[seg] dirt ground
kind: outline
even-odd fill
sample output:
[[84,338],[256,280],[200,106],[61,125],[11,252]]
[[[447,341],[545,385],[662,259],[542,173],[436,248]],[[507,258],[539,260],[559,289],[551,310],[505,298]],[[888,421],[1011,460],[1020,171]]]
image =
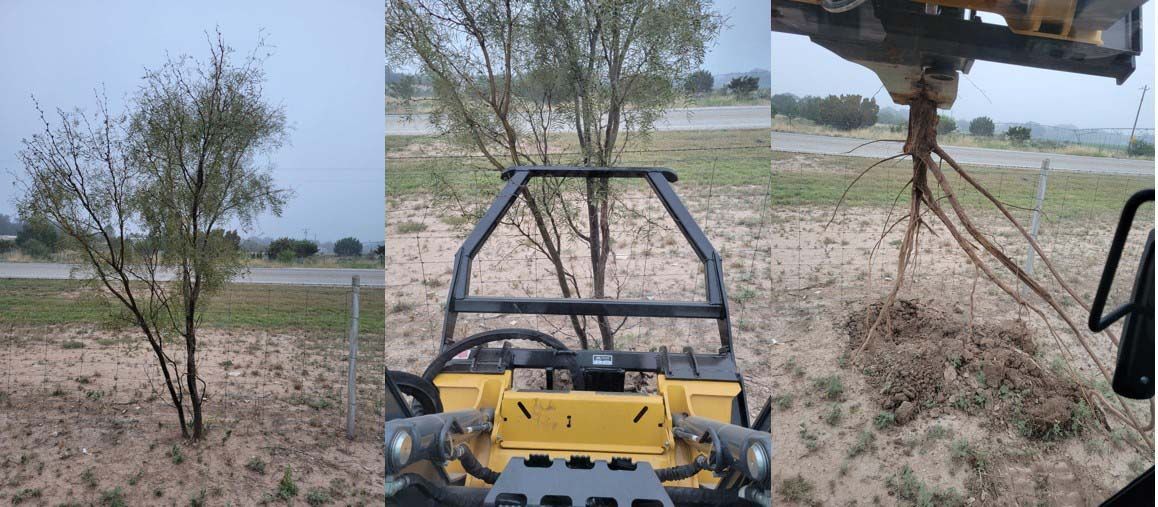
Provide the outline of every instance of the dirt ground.
[[380,392],[380,363],[376,375],[359,367],[360,400],[358,434],[353,442],[345,437],[342,386],[346,364],[333,356],[340,353],[296,334],[203,329],[201,362],[208,387],[206,405],[207,436],[197,443],[182,440],[173,408],[164,401],[156,367],[133,331],[77,326],[20,327],[0,326],[0,502],[24,505],[250,505],[263,504],[382,505],[384,466],[382,461],[380,401],[375,401],[372,385]]
[[[754,412],[769,395],[773,398],[774,487],[778,505],[1095,505],[1152,464],[1151,454],[1137,450],[1142,441],[1111,419],[1107,430],[1099,412],[1076,402],[1062,372],[1062,355],[1081,354],[1072,337],[1062,333],[1060,346],[1039,319],[1023,315],[997,287],[975,278],[975,270],[944,234],[926,236],[901,299],[919,305],[918,321],[909,321],[910,337],[937,330],[960,341],[972,329],[983,342],[968,344],[970,352],[993,351],[953,367],[959,387],[944,388],[944,383],[906,390],[886,383],[904,364],[892,360],[892,370],[874,372],[849,361],[850,345],[862,338],[850,321],[882,298],[894,278],[899,229],[880,240],[882,229],[898,217],[883,207],[844,208],[829,227],[832,206],[777,206],[760,186],[691,189],[675,187],[723,257],[733,316],[737,361],[745,376]],[[447,196],[413,195],[388,198],[387,291],[387,365],[419,374],[435,352],[453,254],[473,223],[445,204]],[[661,221],[662,211],[642,203],[651,196],[631,188],[620,197],[628,210],[616,235],[614,271],[620,298],[692,298],[703,292],[702,274],[675,229]],[[471,291],[478,294],[553,295],[559,292],[549,265],[510,224],[497,230],[473,268]],[[1038,238],[1067,280],[1086,298],[1091,297],[1116,216],[1088,214],[1047,222]],[[697,323],[658,323],[636,318],[619,333],[617,347],[646,350],[662,345],[713,346],[713,332]],[[485,327],[535,327],[575,342],[566,321],[518,316],[491,316],[460,324],[461,337]],[[974,218],[1013,258],[1024,259],[1026,246],[991,216]],[[1075,363],[1082,381],[1106,394],[1108,387],[1088,361]],[[564,245],[582,286],[585,276],[582,244]],[[1112,362],[1114,347],[1103,335],[1091,338],[1102,360]],[[992,369],[999,360],[1019,362],[1019,376]],[[1129,405],[1142,421],[1149,421],[1147,403]],[[1076,302],[1064,305],[1081,322],[1086,315]],[[946,376],[945,364],[938,364],[936,374]]]

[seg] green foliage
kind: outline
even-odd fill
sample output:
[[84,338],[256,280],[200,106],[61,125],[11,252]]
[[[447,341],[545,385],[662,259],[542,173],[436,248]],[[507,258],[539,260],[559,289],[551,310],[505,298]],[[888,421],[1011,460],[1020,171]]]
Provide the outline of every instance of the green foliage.
[[[208,301],[243,269],[235,235],[219,229],[224,223],[250,229],[258,217],[268,212],[279,215],[290,193],[275,186],[271,172],[258,165],[260,156],[279,147],[285,138],[286,121],[283,109],[264,99],[263,51],[255,51],[240,64],[220,35],[210,42],[210,58],[175,57],[167,59],[160,67],[146,70],[136,94],[127,102],[126,112],[114,113],[102,99],[93,114],[60,112],[58,126],[46,122],[42,132],[26,140],[18,156],[24,170],[25,193],[17,201],[22,218],[41,217],[67,238],[69,247],[80,251],[107,290],[100,294],[130,317],[147,340],[156,347],[162,338],[156,330],[165,329],[168,336],[179,337],[188,350],[197,350],[197,327]],[[200,378],[193,356],[182,362],[157,360],[172,393],[175,378]],[[198,385],[191,385],[186,396],[172,396],[169,403],[186,414],[198,412],[203,398]],[[203,419],[194,419],[191,436],[187,419],[179,420],[184,436],[202,437]],[[120,285],[121,278],[137,280],[137,284]]]
[[1021,126],[1010,126],[1004,135],[1012,142],[1019,145],[1028,142],[1031,138],[1032,132],[1030,128]]
[[853,458],[865,453],[873,450],[875,446],[875,434],[865,428],[858,435],[857,440],[849,450],[847,454],[847,458]]
[[823,98],[810,96],[806,96],[800,99],[798,105],[800,116],[821,125],[825,125],[841,130],[851,130],[876,125],[878,114],[880,109],[874,98],[864,98],[859,95],[830,95]]
[[900,473],[893,475],[886,479],[886,486],[891,494],[916,506],[921,507],[947,506],[954,507],[965,505],[965,501],[961,494],[954,488],[949,488],[945,490],[929,486],[915,476],[914,472],[908,465],[904,465]]
[[944,115],[939,115],[938,123],[936,128],[938,135],[944,135],[953,132],[957,130],[957,123],[955,119],[950,116]]
[[419,80],[417,76],[410,74],[402,74],[398,79],[392,82],[387,85],[387,95],[405,102],[413,100],[416,96],[418,91],[418,86]]
[[820,445],[819,438],[817,434],[809,430],[805,424],[801,422],[800,428],[798,433],[802,443],[808,452],[805,454],[810,454],[819,449]]
[[319,488],[312,488],[307,492],[306,499],[306,503],[311,506],[315,507],[327,504],[331,501],[331,494],[327,489]]
[[[44,256],[57,250],[61,239],[58,229],[42,214],[36,214],[25,218],[23,226],[16,235],[15,243],[28,255],[37,257]],[[27,251],[29,242],[35,242],[37,251],[48,252],[42,255],[33,255]]]
[[1128,155],[1132,156],[1149,157],[1153,157],[1155,153],[1155,147],[1153,143],[1140,139],[1133,139],[1128,146]]
[[784,479],[776,489],[785,500],[802,504],[807,504],[811,503],[814,485],[800,474],[795,475],[797,476]]
[[799,117],[799,101],[796,95],[787,93],[773,95],[771,98],[772,115],[782,115],[788,118],[790,122],[794,118]]
[[687,93],[692,94],[706,94],[712,92],[714,85],[714,77],[709,71],[701,69],[691,73],[684,81],[684,88]]
[[263,460],[256,456],[253,456],[245,465],[246,469],[256,473],[264,475],[266,468],[266,464]]
[[890,411],[879,412],[874,418],[873,424],[876,429],[881,430],[885,429],[895,424],[895,413]]
[[840,404],[834,402],[824,416],[824,421],[831,426],[837,426],[841,421],[843,417],[843,413]]
[[981,116],[972,120],[969,125],[969,131],[971,135],[988,137],[993,135],[995,131],[995,125],[992,119],[986,116]]
[[33,258],[42,259],[47,257],[52,253],[52,249],[39,240],[37,239],[28,239],[18,246],[23,254]]
[[284,500],[288,500],[298,494],[298,488],[292,476],[292,472],[291,468],[287,466],[284,471],[283,476],[279,482],[276,495],[278,499]]
[[426,224],[418,222],[407,221],[403,221],[396,224],[395,227],[396,231],[400,234],[414,234],[425,231],[427,228]]
[[726,85],[726,89],[732,93],[742,97],[747,97],[759,89],[759,80],[758,76],[739,76],[731,79],[729,83]]
[[41,498],[42,494],[42,490],[38,488],[25,488],[22,489],[12,496],[11,501],[12,505],[18,505],[23,503],[23,502]]
[[338,240],[334,245],[333,249],[335,254],[339,256],[350,257],[361,256],[363,249],[363,245],[359,240],[353,237],[347,237]]
[[813,380],[813,387],[822,393],[823,398],[835,401],[840,400],[843,394],[844,390],[843,382],[839,375],[834,375],[818,378]]
[[282,237],[271,242],[267,249],[267,254],[269,258],[281,261],[285,259],[303,259],[315,255],[318,251],[318,246],[316,242],[309,240],[300,240],[286,237]]
[[169,450],[168,455],[171,461],[174,465],[178,465],[184,462],[185,458],[181,449],[177,444],[173,444]]
[[114,487],[114,489],[102,492],[100,501],[100,505],[104,507],[125,507],[126,503],[123,492],[120,486]]

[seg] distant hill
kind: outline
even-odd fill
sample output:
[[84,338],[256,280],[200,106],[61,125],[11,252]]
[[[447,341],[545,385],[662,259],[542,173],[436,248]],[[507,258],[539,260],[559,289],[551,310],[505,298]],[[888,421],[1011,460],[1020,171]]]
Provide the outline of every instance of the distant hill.
[[759,79],[759,87],[762,89],[770,89],[771,74],[769,70],[763,69],[753,69],[746,72],[741,72],[713,75],[714,79],[714,89],[721,89],[725,87],[732,78],[746,76],[757,76]]

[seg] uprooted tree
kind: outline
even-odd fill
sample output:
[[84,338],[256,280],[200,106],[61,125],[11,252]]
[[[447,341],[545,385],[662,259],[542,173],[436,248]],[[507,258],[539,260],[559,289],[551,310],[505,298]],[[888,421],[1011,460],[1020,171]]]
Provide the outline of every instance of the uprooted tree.
[[[872,164],[855,178],[849,189],[871,169],[887,161],[907,156],[912,158],[912,176],[901,191],[909,190],[909,211],[895,222],[889,223],[873,250],[873,255],[885,236],[898,225],[905,224],[898,253],[895,280],[875,316],[871,316],[864,340],[854,355],[854,360],[873,343],[874,337],[890,328],[890,313],[918,251],[922,230],[932,234],[931,219],[939,223],[984,278],[998,287],[1022,308],[1036,315],[1044,322],[1051,336],[1062,350],[1068,373],[1089,406],[1100,408],[1137,432],[1152,451],[1154,445],[1148,432],[1153,428],[1153,406],[1151,402],[1151,423],[1143,425],[1120,397],[1115,396],[1115,404],[1080,379],[1066,343],[1050,324],[1047,312],[1061,319],[1108,384],[1112,381],[1112,372],[1097,355],[1080,325],[1081,319],[1075,320],[1064,307],[1063,300],[1067,296],[1088,312],[1091,306],[1065,281],[1036,240],[1009,210],[1009,206],[997,198],[937,144],[938,123],[937,104],[922,93],[913,99],[909,111],[908,134],[901,153]],[[934,155],[957,174],[969,189],[977,192],[1013,226],[1041,260],[1049,273],[1048,279],[1057,283],[1065,292],[1060,298],[1003,252],[1002,247],[976,225],[970,212],[963,207],[942,165],[933,159]],[[1026,296],[999,276],[1002,270],[1013,275],[1030,292]],[[1114,333],[1108,330],[1104,334],[1115,346],[1119,342]],[[838,209],[848,192],[847,188],[837,204]]]
[[[444,138],[482,155],[492,169],[503,170],[509,166],[571,164],[596,167],[616,166],[625,148],[651,132],[664,111],[680,101],[685,77],[701,65],[707,45],[717,36],[723,21],[706,0],[629,0],[609,2],[578,0],[471,1],[457,0],[389,0],[386,13],[387,55],[394,63],[416,63],[432,81],[434,107],[430,121]],[[568,204],[567,186],[558,178],[541,178],[520,193],[532,226],[515,219],[505,220],[551,262],[562,297],[607,298],[607,269],[612,250],[610,220],[616,204],[608,178],[592,179],[579,191],[585,204],[582,210]],[[564,260],[563,238],[576,238],[590,249],[591,294],[581,294],[576,275]],[[614,349],[614,335],[626,320],[614,325],[606,316],[595,318],[603,349]],[[587,318],[572,316],[569,322],[583,349],[588,348]],[[563,153],[561,146],[576,143],[578,155]]]
[[208,300],[243,269],[240,251],[225,227],[249,228],[260,214],[269,211],[279,215],[289,192],[276,188],[269,172],[256,165],[255,156],[281,144],[286,129],[283,110],[263,99],[263,59],[256,51],[238,63],[219,33],[209,41],[209,59],[199,60],[184,56],[167,60],[160,68],[146,71],[143,84],[123,115],[112,113],[102,95],[96,113],[57,110],[57,124],[49,123],[39,105],[44,131],[26,140],[19,156],[24,168],[24,195],[18,200],[21,215],[44,217],[60,230],[83,257],[99,292],[113,301],[129,324],[138,328],[148,342],[185,438],[201,439],[205,432],[202,406],[208,391],[198,369],[198,329]]

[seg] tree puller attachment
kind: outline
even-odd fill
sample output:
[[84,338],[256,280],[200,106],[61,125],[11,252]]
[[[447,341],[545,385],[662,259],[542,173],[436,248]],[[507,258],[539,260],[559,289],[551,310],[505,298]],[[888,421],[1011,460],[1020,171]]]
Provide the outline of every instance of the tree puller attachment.
[[[673,190],[676,174],[667,168],[512,167],[501,174],[507,183],[457,252],[447,300],[440,352],[421,376],[387,370],[385,450],[387,505],[530,506],[619,506],[770,505],[772,451],[769,400],[754,421],[750,421],[742,374],[737,371],[721,258]],[[705,301],[664,301],[613,299],[490,297],[469,294],[471,262],[533,177],[593,178],[638,178],[647,182],[703,264],[706,290]],[[460,313],[711,319],[717,321],[721,345],[715,352],[671,351],[572,350],[557,338],[533,329],[493,329],[459,339],[454,332]],[[512,381],[515,370],[545,370],[546,389],[516,389]],[[655,375],[656,393],[625,392],[625,377],[630,373]],[[547,348],[517,348],[509,340],[537,342]],[[566,371],[569,386],[555,379]]]
[[[950,108],[956,99],[960,72],[968,74],[975,60],[980,60],[1114,78],[1120,85],[1135,71],[1135,56],[1141,53],[1141,6],[1144,0],[812,0],[773,0],[771,4],[771,31],[804,35],[842,58],[863,65],[876,73],[896,104],[906,105],[919,95],[926,96],[942,108]],[[1000,15],[1005,24],[983,22],[979,11]]]

